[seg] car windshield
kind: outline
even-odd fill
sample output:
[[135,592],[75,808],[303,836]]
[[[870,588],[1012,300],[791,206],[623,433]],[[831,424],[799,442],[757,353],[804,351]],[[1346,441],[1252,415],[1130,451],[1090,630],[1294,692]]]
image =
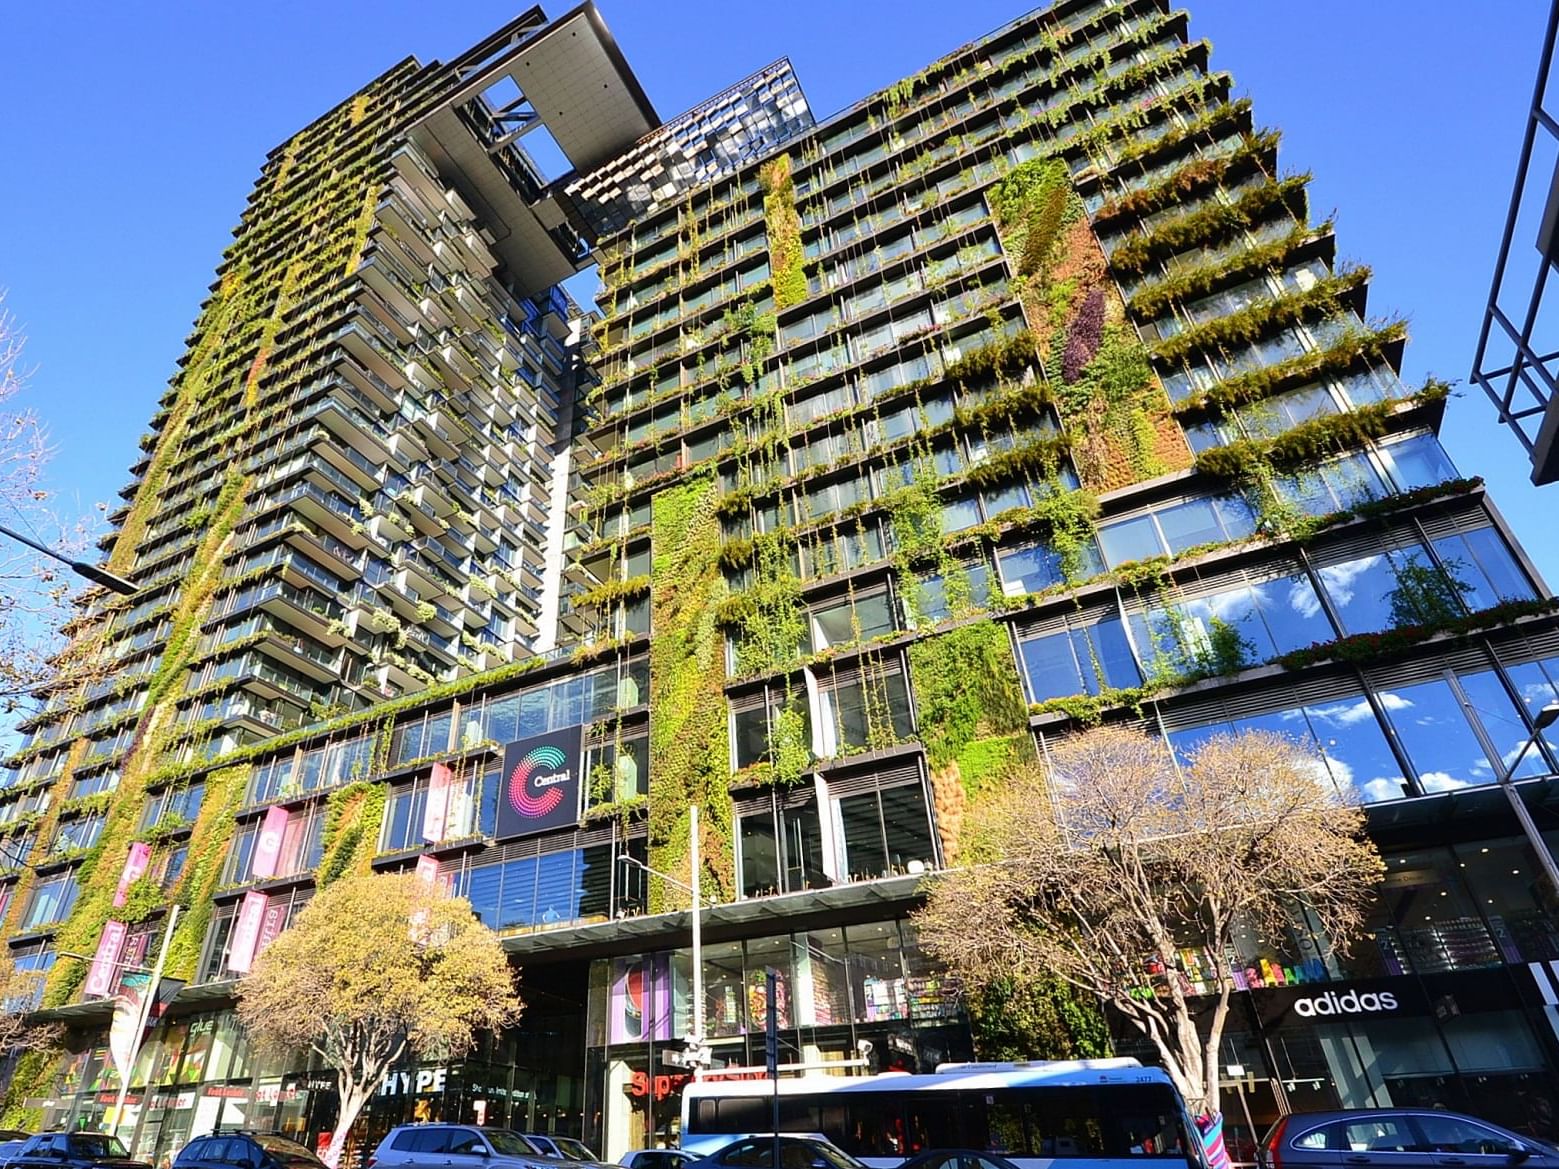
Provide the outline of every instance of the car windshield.
[[504,1129],[486,1129],[484,1133],[496,1152],[506,1156],[538,1156],[538,1150],[520,1134]]
[[103,1134],[77,1133],[70,1136],[70,1148],[72,1153],[78,1156],[94,1158],[111,1157],[125,1159],[128,1155],[126,1148],[117,1137]]
[[582,1142],[570,1138],[558,1137],[552,1137],[553,1141],[563,1156],[576,1161],[590,1162],[596,1160],[593,1154]]
[[322,1164],[314,1153],[303,1145],[283,1137],[267,1134],[254,1136],[256,1143],[269,1154],[288,1161],[303,1161],[313,1165]]

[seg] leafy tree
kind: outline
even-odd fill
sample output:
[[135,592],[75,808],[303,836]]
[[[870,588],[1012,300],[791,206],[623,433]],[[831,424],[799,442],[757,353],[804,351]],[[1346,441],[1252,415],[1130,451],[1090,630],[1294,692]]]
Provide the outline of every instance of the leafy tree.
[[[1264,732],[1213,736],[1178,768],[1161,741],[1131,729],[1106,727],[1075,736],[1051,750],[1048,774],[1039,764],[1024,769],[974,807],[965,826],[966,857],[982,862],[937,878],[917,921],[924,943],[966,986],[1002,997],[1014,985],[1058,979],[1108,1005],[1152,1043],[1191,1107],[1218,1110],[1218,1049],[1234,986],[1229,962],[1236,930],[1250,928],[1263,937],[1278,936],[1301,907],[1339,951],[1354,937],[1384,865],[1364,835],[1362,811],[1341,798],[1325,771],[1290,739]],[[1198,1004],[1177,957],[1186,947],[1212,957],[1209,999]],[[1208,1024],[1199,1032],[1196,1015],[1203,1012]]]
[[337,1072],[340,1110],[324,1161],[337,1165],[349,1130],[368,1098],[399,1059],[409,1051],[421,1058],[454,1059],[471,1048],[479,1031],[494,1031],[517,1019],[522,1006],[515,992],[515,976],[495,935],[475,917],[468,900],[443,896],[411,876],[347,875],[319,891],[287,930],[268,946],[238,988],[238,1013],[251,1038],[264,1050],[283,1052],[312,1048]]

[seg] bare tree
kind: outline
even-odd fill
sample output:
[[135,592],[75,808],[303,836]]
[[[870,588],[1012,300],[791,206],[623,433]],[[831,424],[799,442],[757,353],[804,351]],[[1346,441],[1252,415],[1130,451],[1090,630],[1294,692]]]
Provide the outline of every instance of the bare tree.
[[495,934],[476,918],[467,900],[440,895],[413,876],[355,875],[342,877],[317,893],[290,927],[266,948],[238,988],[238,1013],[251,1038],[270,1051],[315,1050],[337,1074],[340,1103],[336,1126],[323,1159],[332,1167],[339,1162],[352,1123],[397,1061],[409,1050],[424,1058],[456,1059],[471,1047],[479,1030],[497,1030],[520,1016],[514,974]]
[[28,1051],[53,1049],[58,1046],[64,1031],[59,1025],[37,1023],[31,1016],[32,1007],[39,1000],[44,976],[41,972],[19,972],[8,952],[0,955],[0,1053],[14,1054]]
[[[1236,931],[1250,929],[1260,937],[1275,937],[1303,911],[1339,953],[1358,931],[1384,864],[1364,834],[1363,812],[1340,795],[1315,759],[1283,736],[1260,732],[1213,736],[1178,768],[1161,740],[1123,728],[1101,728],[1066,740],[1050,753],[1048,774],[1040,763],[1022,770],[970,812],[963,856],[972,865],[937,878],[917,922],[924,942],[955,974],[976,987],[1004,978],[1057,977],[1099,998],[1150,1040],[1192,1109],[1219,1110],[1218,1051],[1234,985],[1230,963]],[[1200,1000],[1178,963],[1184,947],[1208,955],[1208,995]]]
[[[99,658],[92,637],[83,637],[67,648],[57,632],[74,615],[69,596],[77,583],[64,566],[0,536],[0,713],[15,713],[27,698],[47,686],[73,687],[87,680]],[[51,451],[46,431],[34,410],[18,403],[30,371],[22,364],[25,339],[13,315],[4,308],[4,293],[0,290],[0,523],[74,557],[88,546],[93,525],[84,519],[61,519],[43,485],[43,473]]]

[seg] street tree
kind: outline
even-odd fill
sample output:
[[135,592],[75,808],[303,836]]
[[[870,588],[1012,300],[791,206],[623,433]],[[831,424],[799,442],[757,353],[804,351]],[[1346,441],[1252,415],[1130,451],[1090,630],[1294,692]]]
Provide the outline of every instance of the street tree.
[[0,956],[0,1051],[11,1053],[52,1050],[58,1046],[63,1034],[60,1025],[39,1023],[31,1016],[31,1008],[40,998],[44,976],[41,972],[19,971],[12,957],[7,953]]
[[350,1128],[366,1102],[398,1060],[409,1052],[422,1059],[453,1059],[470,1050],[479,1032],[497,1030],[518,1018],[521,1009],[514,974],[495,934],[478,920],[467,900],[445,896],[411,875],[347,875],[320,890],[285,931],[265,948],[238,987],[238,1014],[252,1040],[265,1051],[290,1052],[312,1049],[337,1073],[340,1107],[324,1160],[333,1167],[338,1163]]
[[[1259,731],[1212,736],[1178,767],[1161,740],[1131,729],[1105,727],[1069,738],[976,804],[967,817],[961,868],[936,878],[917,920],[925,946],[968,986],[982,988],[1006,981],[1058,979],[1096,997],[1149,1040],[1193,1110],[1219,1111],[1218,1051],[1234,985],[1231,964],[1237,932],[1277,940],[1302,916],[1335,953],[1343,953],[1359,930],[1384,864],[1365,835],[1362,810],[1339,793],[1321,762],[1284,736]],[[1205,997],[1196,993],[1178,957],[1186,948],[1207,956]]]

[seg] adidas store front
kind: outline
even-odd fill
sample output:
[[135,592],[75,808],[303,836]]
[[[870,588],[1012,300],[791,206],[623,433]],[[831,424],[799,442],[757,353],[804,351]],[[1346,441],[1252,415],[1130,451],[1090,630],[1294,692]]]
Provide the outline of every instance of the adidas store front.
[[[1255,1144],[1279,1115],[1340,1108],[1399,1107],[1443,1108],[1468,1113],[1547,1140],[1559,1138],[1559,910],[1543,883],[1535,855],[1515,829],[1497,791],[1478,796],[1420,810],[1420,819],[1371,828],[1380,843],[1387,872],[1363,929],[1348,955],[1329,952],[1304,930],[1292,930],[1279,950],[1253,940],[1241,955],[1219,1058],[1231,1155],[1240,1163],[1254,1161]],[[1552,850],[1559,854],[1559,817],[1539,804],[1533,809]],[[1211,989],[1192,955],[1181,954],[1181,966],[1197,991]],[[1152,1059],[1138,1039],[1117,1029],[1118,1051]]]

